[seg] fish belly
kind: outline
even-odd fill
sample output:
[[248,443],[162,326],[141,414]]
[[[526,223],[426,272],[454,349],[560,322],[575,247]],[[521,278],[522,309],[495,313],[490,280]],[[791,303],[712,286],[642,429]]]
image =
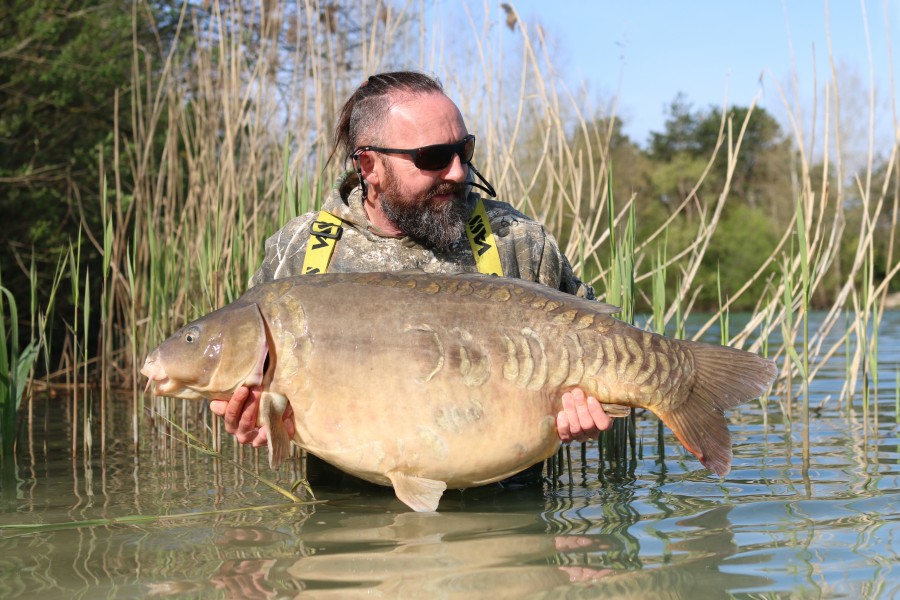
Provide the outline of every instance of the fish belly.
[[[338,377],[324,377],[294,411],[303,446],[321,458],[358,477],[381,484],[388,484],[387,474],[395,470],[413,476],[443,481],[450,487],[469,487],[502,479],[552,455],[561,443],[556,435],[554,402],[542,392],[523,392],[488,380],[477,386],[468,385],[451,373],[422,380],[411,373],[409,356],[383,347],[371,360],[340,368]],[[328,371],[312,368],[309,373]]]
[[561,346],[553,331],[510,313],[511,306],[468,296],[437,297],[393,288],[366,290],[371,312],[360,310],[360,304],[347,304],[346,298],[359,295],[359,291],[331,286],[322,297],[304,297],[292,311],[302,322],[290,327],[290,348],[281,347],[279,362],[297,365],[273,382],[291,402],[298,432],[295,441],[313,454],[358,477],[386,485],[391,471],[446,482],[449,487],[469,487],[500,480],[552,455],[560,445],[555,422],[566,374],[555,373],[550,349]]

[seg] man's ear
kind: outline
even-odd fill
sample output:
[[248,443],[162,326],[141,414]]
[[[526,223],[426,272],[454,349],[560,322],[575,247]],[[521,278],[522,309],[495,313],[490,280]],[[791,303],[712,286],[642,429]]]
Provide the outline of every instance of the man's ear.
[[363,152],[359,157],[359,167],[363,178],[369,186],[374,185],[378,185],[381,166],[376,159],[374,153],[368,152]]

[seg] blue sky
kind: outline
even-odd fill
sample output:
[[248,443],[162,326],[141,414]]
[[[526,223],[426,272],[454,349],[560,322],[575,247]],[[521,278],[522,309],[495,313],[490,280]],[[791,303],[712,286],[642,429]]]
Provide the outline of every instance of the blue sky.
[[[885,6],[889,9],[894,78],[900,87],[900,0],[865,1],[866,20],[858,0],[831,0],[827,25],[824,0],[757,0],[752,2],[720,1],[608,0],[579,1],[513,0],[513,4],[525,22],[540,22],[558,46],[554,63],[565,72],[567,81],[574,85],[583,79],[598,101],[617,97],[626,133],[637,143],[644,144],[650,131],[662,131],[666,109],[679,91],[696,107],[721,106],[727,97],[728,104],[746,106],[761,92],[759,103],[784,123],[786,114],[776,84],[790,83],[792,55],[799,79],[800,101],[807,115],[811,114],[814,88],[821,88],[830,74],[826,32],[830,30],[835,61],[860,79],[856,89],[868,90],[870,74],[865,28],[868,22],[874,73],[879,99],[877,128],[883,141],[893,140],[890,112],[890,71]],[[848,90],[846,104],[855,101]],[[824,110],[819,96],[819,111]]]

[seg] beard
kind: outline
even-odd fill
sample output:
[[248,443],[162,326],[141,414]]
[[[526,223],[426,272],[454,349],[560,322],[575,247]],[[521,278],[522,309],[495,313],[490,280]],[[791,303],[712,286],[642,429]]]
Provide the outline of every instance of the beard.
[[[385,170],[385,183],[380,196],[381,208],[390,221],[407,235],[426,246],[443,251],[447,250],[463,236],[471,208],[466,201],[466,184],[443,182],[431,188],[420,198],[405,198],[391,167],[387,164]],[[438,203],[434,201],[433,197],[449,193],[452,199]]]

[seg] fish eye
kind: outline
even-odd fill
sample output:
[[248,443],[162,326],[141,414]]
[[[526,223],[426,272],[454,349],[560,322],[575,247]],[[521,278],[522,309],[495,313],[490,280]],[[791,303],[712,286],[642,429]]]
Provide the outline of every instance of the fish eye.
[[188,343],[191,344],[195,342],[199,339],[200,332],[198,327],[193,326],[188,328],[183,335],[183,340]]

